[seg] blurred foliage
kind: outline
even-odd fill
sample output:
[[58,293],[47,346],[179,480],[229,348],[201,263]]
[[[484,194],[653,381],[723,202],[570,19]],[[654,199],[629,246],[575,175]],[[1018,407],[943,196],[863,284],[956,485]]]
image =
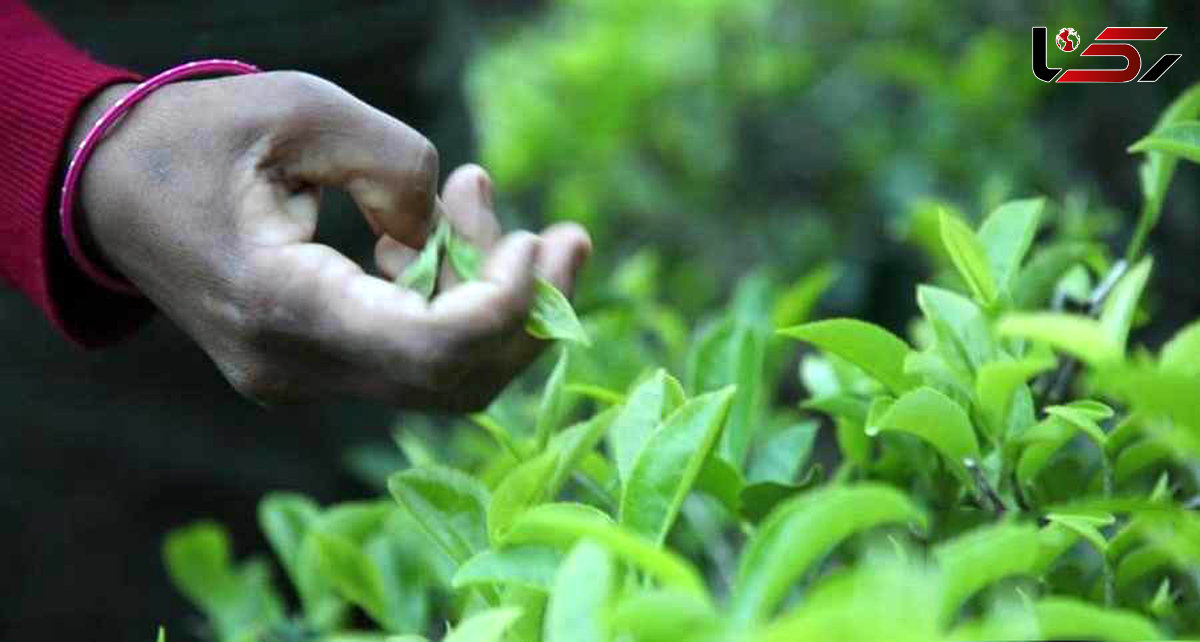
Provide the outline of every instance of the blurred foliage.
[[[878,294],[879,264],[890,259],[888,230],[904,234],[922,199],[935,194],[966,209],[988,211],[1020,187],[1062,195],[1106,235],[1124,229],[1102,203],[1102,182],[1080,180],[1080,139],[1095,133],[1098,116],[1083,108],[1079,94],[1037,81],[1029,71],[1029,25],[1077,23],[1078,18],[1107,16],[1120,24],[1154,22],[1151,3],[1078,0],[1057,4],[872,0],[725,0],[642,2],[635,0],[558,0],[528,20],[502,31],[468,68],[468,96],[476,120],[481,156],[518,212],[586,223],[607,260],[652,243],[666,260],[665,285],[686,313],[712,303],[749,266],[767,266],[792,278],[837,254],[848,260],[849,277],[838,287],[841,306],[877,317],[868,298]],[[1081,65],[1080,60],[1048,44],[1050,65]],[[1049,128],[1042,112],[1053,102]]]

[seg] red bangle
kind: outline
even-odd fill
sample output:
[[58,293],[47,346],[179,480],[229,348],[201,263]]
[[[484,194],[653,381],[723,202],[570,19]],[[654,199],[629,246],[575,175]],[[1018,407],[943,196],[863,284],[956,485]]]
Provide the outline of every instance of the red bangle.
[[86,255],[76,233],[74,218],[74,204],[79,181],[84,166],[97,145],[118,121],[140,101],[155,90],[168,83],[190,77],[218,73],[247,74],[259,72],[258,67],[235,60],[212,59],[187,63],[167,70],[144,81],[109,107],[89,130],[73,154],[66,173],[60,196],[59,218],[61,234],[69,254],[79,268],[95,283],[110,290],[133,296],[140,296],[139,291],[127,279],[109,274]]

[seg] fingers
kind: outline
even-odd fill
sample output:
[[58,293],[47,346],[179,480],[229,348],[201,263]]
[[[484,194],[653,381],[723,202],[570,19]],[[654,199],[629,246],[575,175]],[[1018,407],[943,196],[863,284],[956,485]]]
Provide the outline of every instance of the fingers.
[[557,223],[542,231],[543,249],[539,258],[537,269],[540,275],[554,285],[568,297],[573,295],[578,274],[583,265],[590,256],[592,249],[591,238],[583,227],[574,223]]
[[389,236],[383,235],[377,241],[375,247],[375,263],[381,275],[389,281],[393,281],[419,257],[420,251],[411,248],[393,239]]
[[468,282],[453,288],[435,298],[431,307],[435,319],[452,326],[467,328],[469,337],[476,340],[491,336],[499,337],[522,325],[532,301],[536,266],[541,249],[541,238],[526,232],[516,232],[505,237],[498,242],[485,263],[479,280]]
[[262,82],[276,83],[279,104],[271,113],[269,126],[275,133],[270,149],[262,163],[268,174],[292,189],[315,185],[335,186],[347,190],[374,230],[412,247],[422,247],[434,220],[438,165],[437,151],[429,141],[409,126],[366,104],[331,83],[306,74],[279,72],[255,76]]
[[[486,256],[501,236],[501,228],[494,215],[492,199],[492,186],[490,178],[480,166],[468,164],[460,167],[451,173],[444,186],[441,199],[443,215],[450,224],[455,234],[477,248]],[[445,291],[455,286],[461,280],[450,264],[446,262],[442,265],[439,275],[439,289]]]

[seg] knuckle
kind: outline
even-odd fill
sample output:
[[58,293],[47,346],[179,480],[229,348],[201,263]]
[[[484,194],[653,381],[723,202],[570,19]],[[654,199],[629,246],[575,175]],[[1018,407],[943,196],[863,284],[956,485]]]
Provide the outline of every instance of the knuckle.
[[263,362],[259,361],[224,370],[226,378],[235,391],[243,397],[260,405],[269,406],[298,402],[306,398],[294,380],[287,376],[282,370],[268,366]]

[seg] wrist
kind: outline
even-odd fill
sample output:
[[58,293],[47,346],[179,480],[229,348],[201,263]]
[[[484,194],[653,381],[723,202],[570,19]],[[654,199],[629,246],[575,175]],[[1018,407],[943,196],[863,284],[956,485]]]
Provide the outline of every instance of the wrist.
[[[69,162],[85,136],[102,115],[122,97],[136,87],[136,83],[118,83],[104,88],[87,101],[76,117],[69,140],[64,165]],[[94,156],[84,168],[83,179],[79,182],[74,228],[83,250],[96,264],[110,272],[114,271],[112,263],[100,246],[93,231],[93,218],[100,215],[96,208],[86,207],[89,202],[95,203],[95,199],[89,198],[87,177],[89,166],[99,160]]]

